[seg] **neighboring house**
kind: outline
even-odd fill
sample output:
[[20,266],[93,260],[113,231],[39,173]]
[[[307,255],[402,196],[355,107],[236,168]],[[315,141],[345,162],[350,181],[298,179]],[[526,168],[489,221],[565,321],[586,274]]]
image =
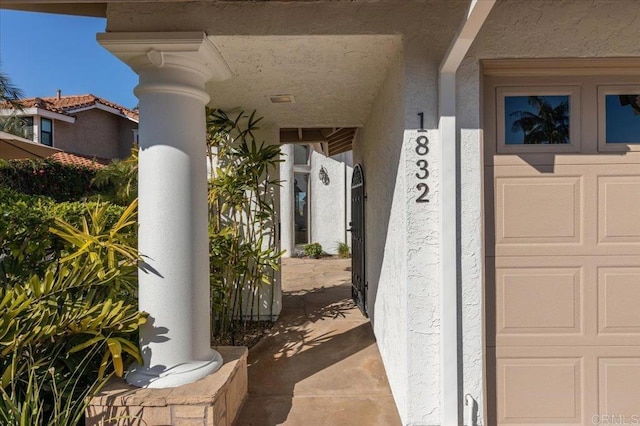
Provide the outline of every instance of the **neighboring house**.
[[[24,110],[15,114],[20,117],[27,121],[28,134],[34,142],[53,147],[71,154],[103,160],[121,159],[128,156],[135,140],[137,139],[138,123],[138,114],[134,111],[93,95],[62,95],[59,90],[55,97],[28,98],[21,100]],[[14,114],[14,109],[0,109],[0,116]]]
[[369,315],[402,422],[407,425],[514,424],[588,425],[614,421],[629,424],[637,422],[640,390],[640,120],[632,103],[640,93],[640,2],[627,0],[307,1],[177,1],[148,2],[110,0],[88,2],[4,0],[3,7],[105,16],[108,32],[97,35],[100,43],[141,75],[137,92],[145,118],[140,140],[140,248],[157,274],[140,274],[140,307],[150,313],[154,326],[141,329],[145,367],[133,371],[137,384],[164,387],[193,381],[213,371],[219,358],[209,349],[207,278],[206,167],[202,158],[205,135],[203,106],[211,101],[221,109],[258,110],[264,117],[259,136],[271,143],[280,143],[280,128],[359,128],[353,144],[354,176],[352,186],[353,213],[361,212],[363,263],[356,265],[363,283],[356,288]]
[[[338,244],[346,243],[351,247],[351,236],[349,232],[351,197],[351,176],[353,172],[352,154],[350,150],[328,156],[328,147],[326,142],[306,142],[300,143],[290,142],[282,145],[282,162],[280,168],[281,191],[280,189],[281,249],[286,250],[285,257],[300,255],[308,243],[320,243],[327,254],[338,254]],[[290,132],[282,128],[281,135],[286,135]]]

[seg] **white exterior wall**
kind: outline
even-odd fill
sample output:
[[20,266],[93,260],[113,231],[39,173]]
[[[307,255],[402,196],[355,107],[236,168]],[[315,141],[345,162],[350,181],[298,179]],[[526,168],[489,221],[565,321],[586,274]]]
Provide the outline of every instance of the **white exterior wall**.
[[366,280],[368,284],[367,303],[374,331],[390,385],[400,414],[405,424],[409,404],[407,336],[408,325],[407,308],[407,284],[403,278],[406,274],[406,208],[404,196],[404,153],[402,148],[404,135],[404,70],[403,55],[399,55],[387,76],[372,107],[370,115],[364,127],[359,130],[354,149],[354,164],[362,163],[367,197],[365,205],[366,257]]
[[281,182],[281,186],[278,192],[280,200],[279,205],[279,216],[280,240],[281,250],[286,250],[282,257],[291,257],[294,253],[295,246],[294,223],[294,144],[281,144],[281,162],[279,165],[279,174]]
[[483,220],[483,189],[481,113],[480,95],[481,91],[480,59],[499,58],[521,58],[626,57],[639,55],[638,42],[640,35],[637,19],[640,14],[640,3],[630,0],[608,1],[580,0],[557,3],[545,1],[501,1],[494,8],[458,72],[457,81],[458,128],[460,132],[460,183],[462,311],[463,394],[470,394],[478,403],[482,415],[484,403],[483,360],[484,349],[483,302],[484,294],[483,279],[484,273]]
[[[354,154],[354,162],[363,164],[367,197],[366,218],[368,303],[378,344],[403,423],[407,425],[440,425],[439,253],[439,214],[438,181],[439,135],[437,129],[437,57],[428,58],[423,40],[413,40],[398,57],[388,75],[373,106],[367,123],[360,131]],[[416,179],[417,159],[426,159],[429,164],[429,178],[425,181]],[[416,187],[419,182],[426,182],[430,186],[429,203],[416,203],[419,192]],[[416,153],[416,138],[422,135],[428,136],[430,150],[425,157]],[[424,131],[419,131],[419,112],[424,113]]]
[[[347,207],[350,203],[350,175],[346,169],[353,170],[344,163],[328,157],[318,151],[311,151],[309,180],[310,188],[310,202],[309,213],[311,217],[311,231],[310,242],[316,242],[321,244],[324,251],[330,254],[338,254],[337,246],[339,242],[347,242],[350,246],[350,237],[347,233],[348,224],[350,220],[347,216]],[[322,167],[326,170],[330,181],[326,185],[319,179],[319,174]]]
[[[406,45],[406,88],[405,127],[406,179],[405,200],[407,208],[407,241],[406,245],[407,267],[407,284],[409,291],[407,301],[410,326],[408,331],[409,353],[409,406],[408,417],[414,425],[435,425],[441,423],[440,402],[440,304],[439,236],[440,232],[439,215],[439,155],[440,144],[437,126],[438,121],[437,86],[438,67],[442,53],[428,49],[430,41],[418,39]],[[416,152],[416,138],[425,134],[429,140],[429,154],[420,157]],[[419,192],[416,186],[420,182],[426,182],[430,188],[429,203],[416,203]],[[416,174],[419,170],[416,164],[418,159],[427,159],[429,175],[426,181],[417,180]],[[425,132],[419,132],[419,112],[423,112]]]

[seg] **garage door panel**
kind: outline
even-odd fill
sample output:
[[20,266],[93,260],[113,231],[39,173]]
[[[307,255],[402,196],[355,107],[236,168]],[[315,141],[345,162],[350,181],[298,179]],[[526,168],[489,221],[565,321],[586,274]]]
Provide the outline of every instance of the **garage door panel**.
[[547,357],[543,358],[522,356],[518,358],[497,358],[497,391],[499,396],[497,412],[499,424],[584,424],[583,420],[584,412],[582,405],[584,392],[583,373],[583,362],[581,357],[569,358],[559,358]]
[[496,241],[497,245],[530,244],[565,244],[569,243],[578,245],[582,243],[581,229],[583,205],[580,177],[574,176],[566,177],[546,177],[542,179],[537,177],[505,177],[496,179]]
[[512,334],[582,334],[582,289],[583,281],[581,268],[574,268],[520,267],[521,268],[502,268],[497,270],[496,279],[497,303],[498,308],[497,317],[497,335]]
[[640,244],[640,176],[598,176],[598,194],[599,198],[598,209],[598,222],[599,244],[620,244],[624,245],[629,244],[635,245]]
[[494,322],[487,334],[487,345],[509,346],[636,345],[640,343],[640,268],[640,256],[603,256],[599,257],[567,256],[516,257],[487,258],[487,265],[493,271],[486,276],[496,284],[488,306],[493,305],[492,314],[487,314],[487,327],[491,318]]
[[619,357],[610,358],[606,357],[600,357],[598,361],[599,399],[598,415],[616,415],[621,421],[616,424],[636,424],[640,423],[640,357],[621,358]]
[[593,314],[597,305],[597,287],[595,283],[597,275],[597,264],[586,262],[583,256],[573,256],[564,258],[557,256],[541,256],[521,257],[495,257],[495,296],[496,310],[495,340],[497,346],[569,346],[584,343],[587,338],[593,345],[598,337],[597,316]]
[[540,170],[532,166],[498,167],[494,172],[495,177],[493,187],[487,188],[488,196],[493,197],[489,214],[493,214],[494,219],[487,230],[493,236],[488,238],[487,256],[512,256],[577,255],[592,256],[640,254],[640,166],[635,164],[601,164],[596,165],[557,165],[550,170]]
[[615,335],[622,336],[627,335],[635,339],[635,344],[640,344],[640,267],[600,267],[598,271],[598,310],[599,332],[600,336]]

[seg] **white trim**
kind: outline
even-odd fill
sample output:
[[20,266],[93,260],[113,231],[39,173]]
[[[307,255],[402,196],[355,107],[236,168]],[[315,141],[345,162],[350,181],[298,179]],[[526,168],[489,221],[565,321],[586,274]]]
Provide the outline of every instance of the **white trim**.
[[[55,120],[45,117],[40,116],[38,122],[39,122],[38,131],[38,142],[42,145],[47,146],[54,147],[55,143],[55,129],[54,131],[55,125]],[[43,118],[48,119],[51,123],[51,132],[50,130],[51,138],[51,145],[44,144],[42,141],[42,120]]]
[[233,74],[227,62],[207,35],[202,32],[113,32],[97,34],[97,42],[138,72],[145,67],[167,68],[177,67],[199,72],[205,77],[205,81],[223,81],[231,78]]
[[0,116],[10,116],[14,114],[18,116],[40,116],[51,119],[56,120],[63,121],[69,123],[75,123],[75,118],[70,116],[50,111],[45,109],[32,107],[34,108],[26,108],[20,111],[13,109],[0,109]]
[[74,109],[69,109],[67,112],[70,114],[75,114],[89,110],[94,109],[94,108],[108,112],[123,118],[125,118],[137,124],[139,121],[133,118],[128,116],[120,110],[103,104],[98,102],[89,106],[82,107]]
[[457,142],[456,119],[456,72],[479,31],[497,0],[472,0],[466,17],[450,45],[439,68],[439,125],[441,142],[440,173],[440,293],[441,297],[440,312],[440,340],[441,402],[440,406],[442,426],[457,425],[461,423],[460,415],[462,402],[459,398],[459,366],[461,357],[458,348],[459,333],[458,328],[458,262],[457,253],[458,249],[457,198],[457,163],[456,150]]

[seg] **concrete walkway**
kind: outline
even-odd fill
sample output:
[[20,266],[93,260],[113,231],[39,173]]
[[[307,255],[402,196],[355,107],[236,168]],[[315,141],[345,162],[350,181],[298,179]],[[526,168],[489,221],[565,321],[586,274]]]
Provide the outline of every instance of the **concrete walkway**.
[[268,426],[275,425],[308,426],[341,425],[358,426],[395,426],[400,422],[369,322],[352,303],[350,289],[350,259],[283,259],[283,310],[280,318],[268,336],[249,352],[249,396],[236,422],[236,426]]

